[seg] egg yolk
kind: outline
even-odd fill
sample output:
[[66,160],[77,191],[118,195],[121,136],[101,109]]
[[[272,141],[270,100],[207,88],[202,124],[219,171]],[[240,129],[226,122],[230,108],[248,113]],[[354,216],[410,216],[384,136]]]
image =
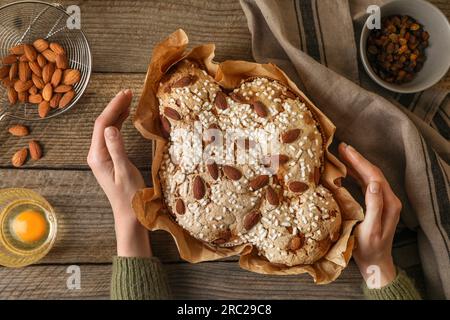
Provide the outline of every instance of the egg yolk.
[[40,240],[46,235],[47,231],[47,223],[45,217],[39,212],[31,210],[27,210],[22,212],[15,217],[12,222],[12,230],[18,239],[19,240],[25,243],[32,243]]

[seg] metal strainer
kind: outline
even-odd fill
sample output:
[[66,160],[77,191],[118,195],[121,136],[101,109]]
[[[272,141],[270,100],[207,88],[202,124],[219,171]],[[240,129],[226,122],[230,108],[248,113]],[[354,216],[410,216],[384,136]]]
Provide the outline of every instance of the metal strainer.
[[[92,65],[92,58],[88,42],[83,32],[79,29],[68,29],[67,22],[70,16],[66,12],[65,8],[59,4],[53,4],[37,1],[23,1],[16,2],[0,7],[0,58],[9,54],[9,48],[22,43],[32,43],[37,39],[41,38],[46,39],[50,42],[57,42],[65,48],[70,67],[80,70],[81,74],[81,80],[73,87],[76,93],[74,98],[68,106],[62,109],[52,109],[46,119],[58,116],[73,107],[80,98],[87,87],[91,73]],[[0,86],[0,120],[6,117],[10,117],[22,120],[43,120],[39,117],[37,106],[29,103],[21,103],[11,106],[8,100],[6,87]]]

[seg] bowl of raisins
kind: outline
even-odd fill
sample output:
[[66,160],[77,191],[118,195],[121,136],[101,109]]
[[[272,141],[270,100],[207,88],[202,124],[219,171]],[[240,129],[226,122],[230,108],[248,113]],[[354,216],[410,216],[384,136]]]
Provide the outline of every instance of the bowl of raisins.
[[380,7],[381,21],[380,28],[371,29],[365,24],[361,33],[360,44],[361,60],[366,71],[376,83],[389,90],[401,93],[412,93],[422,91],[432,86],[445,76],[450,66],[450,25],[446,16],[435,6],[424,0],[394,0]]

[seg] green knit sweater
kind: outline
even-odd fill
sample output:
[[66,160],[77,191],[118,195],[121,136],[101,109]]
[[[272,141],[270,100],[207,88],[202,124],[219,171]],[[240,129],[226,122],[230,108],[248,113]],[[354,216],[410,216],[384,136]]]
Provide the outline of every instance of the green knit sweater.
[[[159,260],[155,257],[149,258],[135,258],[113,257],[113,264],[111,290],[111,298],[115,300],[131,300],[170,299],[171,296],[166,276]],[[396,279],[388,285],[379,289],[369,289],[363,283],[363,291],[367,299],[384,300],[409,300],[420,299],[420,296],[413,284],[404,271],[398,270]]]

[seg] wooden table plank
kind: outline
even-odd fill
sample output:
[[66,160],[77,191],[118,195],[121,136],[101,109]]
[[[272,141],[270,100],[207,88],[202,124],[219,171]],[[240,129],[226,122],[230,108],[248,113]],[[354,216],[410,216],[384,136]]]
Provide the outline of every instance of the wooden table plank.
[[[240,269],[235,262],[219,262],[217,263],[203,263],[194,265],[183,263],[165,265],[170,285],[175,298],[180,299],[359,299],[363,298],[360,287],[361,277],[355,265],[351,263],[336,282],[329,285],[316,286],[308,275],[292,276],[268,276],[256,274]],[[47,299],[94,298],[101,299],[108,298],[111,269],[111,265],[81,265],[81,290],[68,290],[65,284],[69,275],[66,272],[68,265],[55,265],[53,266],[31,266],[24,269],[14,269],[0,268],[0,299],[28,299],[43,298]]]
[[[134,94],[132,105],[134,110],[137,104],[145,78],[145,74],[93,74],[91,81],[84,95],[76,106],[60,117],[42,121],[27,123],[31,130],[31,135],[21,139],[12,136],[7,132],[8,126],[22,122],[11,119],[6,119],[0,122],[0,168],[11,168],[10,159],[15,152],[27,144],[31,138],[37,139],[42,143],[45,157],[36,162],[28,161],[23,168],[45,168],[88,169],[86,159],[90,144],[91,136],[95,119],[103,110],[112,97],[122,89],[129,88],[133,90]],[[131,116],[126,122],[123,128],[123,133],[129,157],[137,166],[149,169],[151,162],[151,143],[143,138],[132,125]]]
[[[76,0],[64,0],[60,2],[66,6],[75,4],[80,6],[81,12],[81,26],[89,41],[93,56],[94,66],[94,72],[146,72],[152,49],[156,43],[160,41],[178,28],[182,28],[189,34],[191,46],[206,43],[215,43],[217,47],[217,57],[220,61],[228,59],[251,59],[251,48],[250,35],[245,17],[238,1],[218,0],[213,1],[195,0],[179,1],[175,0],[131,1],[92,0],[88,1]],[[13,1],[0,0],[0,6]]]

